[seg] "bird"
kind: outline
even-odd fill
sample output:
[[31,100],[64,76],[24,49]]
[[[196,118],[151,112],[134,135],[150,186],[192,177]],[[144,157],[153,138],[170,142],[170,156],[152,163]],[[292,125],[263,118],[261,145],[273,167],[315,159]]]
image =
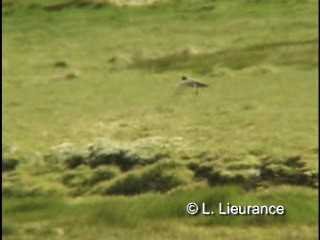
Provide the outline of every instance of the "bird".
[[182,76],[181,78],[182,82],[177,86],[176,90],[176,94],[181,93],[186,87],[193,88],[194,90],[195,95],[198,95],[198,88],[204,88],[209,87],[209,85],[205,83],[189,78],[185,76]]

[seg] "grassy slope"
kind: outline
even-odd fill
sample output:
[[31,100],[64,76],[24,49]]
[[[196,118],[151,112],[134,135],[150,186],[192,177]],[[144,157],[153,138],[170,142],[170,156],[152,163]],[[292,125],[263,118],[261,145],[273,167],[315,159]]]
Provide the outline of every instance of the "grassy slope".
[[[47,12],[40,9],[28,9],[28,0],[12,8],[17,11],[3,18],[3,140],[6,145],[15,145],[28,162],[37,161],[51,146],[66,142],[85,144],[98,137],[108,137],[119,140],[131,140],[149,136],[181,136],[191,152],[199,153],[204,152],[220,155],[242,156],[254,153],[282,156],[300,155],[313,169],[317,169],[318,147],[318,126],[317,105],[318,87],[317,3],[310,1],[303,2],[293,1],[284,2],[270,1],[258,4],[244,1],[175,1],[148,7],[129,8],[77,9],[73,8],[58,12]],[[276,238],[314,239],[317,234],[314,220],[309,221],[299,213],[295,212],[295,220],[287,220],[287,228],[279,229],[268,223],[264,228],[253,226],[244,229],[236,222],[234,227],[204,228],[195,225],[201,221],[197,219],[167,217],[156,217],[148,226],[127,228],[127,220],[131,217],[120,211],[116,216],[124,214],[116,226],[105,228],[110,212],[93,228],[91,224],[103,205],[110,205],[109,199],[101,200],[95,212],[90,212],[97,202],[88,197],[81,206],[82,212],[78,215],[65,204],[52,200],[31,200],[32,208],[24,206],[25,199],[6,202],[4,215],[8,222],[5,228],[15,240],[18,236],[59,237],[62,231],[66,239],[97,238],[108,235],[120,239],[146,237],[144,238],[207,239],[217,238],[227,239],[235,235],[254,238],[272,235]],[[204,90],[196,99],[189,91],[177,98],[172,95],[181,75],[189,75],[209,83],[211,88]],[[293,202],[287,202],[295,209],[304,204],[310,205],[310,217],[315,211],[315,192],[311,190],[307,202],[294,195],[298,191],[291,187],[288,194],[293,194]],[[119,204],[120,208],[127,206],[128,202],[138,205],[153,198],[162,203],[167,201],[156,195],[147,200],[139,196],[137,200],[124,198]],[[48,189],[60,176],[47,174],[39,177]],[[138,221],[149,221],[153,214],[145,210],[141,216],[134,207],[132,213]],[[56,213],[55,209],[65,209],[66,213],[61,213],[61,221],[47,216],[49,212]],[[79,71],[79,79],[67,80],[62,77],[72,71]],[[68,68],[58,68],[53,66],[58,59],[68,62]],[[227,198],[247,203],[246,196]],[[27,166],[17,172],[29,174]],[[22,209],[17,212],[10,210],[16,205]],[[32,169],[33,175],[46,171]],[[276,197],[275,193],[270,190],[269,197]],[[34,180],[28,176],[31,188]],[[169,199],[180,199],[169,195]],[[25,209],[33,210],[24,214]],[[186,201],[193,200],[186,196]],[[200,196],[208,196],[202,192]]]
[[[118,9],[108,8],[99,10],[85,9],[74,9],[50,13],[40,10],[17,9],[15,13],[4,18],[4,79],[3,88],[4,134],[3,139],[6,144],[13,144],[23,151],[33,153],[38,150],[45,151],[51,146],[70,141],[86,143],[97,137],[106,136],[122,140],[139,138],[143,135],[157,135],[182,136],[189,143],[207,150],[238,153],[244,153],[253,149],[264,149],[269,152],[297,152],[311,155],[309,151],[317,147],[317,70],[315,66],[317,59],[316,7],[314,3],[293,4],[266,4],[232,3],[221,1],[214,3],[198,1],[187,4],[166,4],[157,8],[132,8]],[[182,74],[190,75],[209,83],[211,87],[195,100],[191,94],[172,100],[171,95]],[[80,78],[74,81],[51,80],[55,77],[72,71],[79,71]],[[152,71],[135,65],[135,59],[160,59],[151,65]],[[186,56],[187,62],[180,64],[179,51],[193,49],[201,54]],[[71,67],[63,69],[51,67],[56,60],[65,60]],[[217,7],[213,11],[202,11],[198,9],[209,4]],[[267,74],[260,74],[259,65],[267,65]],[[221,68],[228,72],[220,77],[215,76]],[[118,126],[120,122],[127,122],[129,127],[124,129]],[[118,57],[114,64],[107,62],[113,56]],[[238,61],[247,71],[236,69]],[[161,68],[163,60],[168,64]],[[221,50],[222,54],[212,54]],[[128,67],[133,60],[133,67]],[[204,62],[206,67],[201,69]]]
[[[113,236],[117,239],[139,239],[143,238],[168,239],[211,239],[216,236],[220,239],[229,239],[236,235],[241,239],[253,238],[258,239],[270,239],[270,235],[277,239],[316,239],[317,232],[314,226],[317,222],[317,216],[314,211],[317,203],[317,194],[313,190],[302,188],[285,186],[278,188],[273,188],[265,192],[244,194],[241,189],[234,187],[210,188],[199,185],[195,188],[190,188],[186,191],[181,189],[164,195],[156,194],[149,194],[132,198],[120,197],[99,198],[91,197],[75,199],[39,198],[12,199],[4,204],[5,221],[4,228],[7,233],[14,232],[16,237],[21,236],[48,237],[52,238],[59,237],[64,237],[68,239],[102,239]],[[209,209],[217,210],[217,206],[219,202],[226,204],[230,199],[232,204],[247,205],[281,205],[287,197],[285,205],[287,214],[283,216],[247,216],[243,217],[235,216],[222,216],[216,215],[215,217],[201,216],[191,217],[186,214],[185,207],[189,201],[193,201],[199,204],[206,202]]]

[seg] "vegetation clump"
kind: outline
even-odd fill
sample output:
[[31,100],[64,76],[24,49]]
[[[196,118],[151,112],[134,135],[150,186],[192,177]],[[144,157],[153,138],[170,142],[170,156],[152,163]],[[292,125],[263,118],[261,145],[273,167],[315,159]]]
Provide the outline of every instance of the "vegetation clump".
[[105,190],[105,194],[114,194],[131,195],[138,194],[151,191],[156,192],[166,192],[180,185],[186,184],[192,180],[193,173],[181,164],[177,162],[173,161],[168,161],[170,162],[158,163],[145,169],[140,172],[130,173],[119,179],[114,182],[110,187]]
[[15,169],[19,163],[19,161],[17,159],[13,158],[2,158],[2,172],[7,171],[11,171]]
[[[305,166],[306,164],[300,156],[294,156],[286,157],[283,159],[274,158],[270,156],[266,157],[262,156],[255,161],[247,162],[240,159],[235,159],[230,164],[213,161],[209,161],[201,163],[197,162],[189,162],[188,167],[194,172],[196,179],[206,179],[210,185],[232,184],[236,183],[242,185],[246,188],[254,189],[262,185],[266,186],[267,183],[272,184],[284,184],[303,185],[316,188],[317,184],[318,175],[316,171],[313,171],[309,168]],[[229,161],[230,157],[226,157],[225,160]]]
[[99,139],[92,143],[78,149],[71,144],[62,144],[56,147],[54,147],[52,152],[44,157],[46,161],[61,162],[69,169],[73,169],[83,164],[95,168],[105,165],[111,165],[118,166],[123,171],[128,171],[137,166],[143,166],[151,164],[170,156],[164,144],[168,141],[171,141],[164,138],[154,138],[141,139],[131,142],[121,142],[113,141],[108,138]]

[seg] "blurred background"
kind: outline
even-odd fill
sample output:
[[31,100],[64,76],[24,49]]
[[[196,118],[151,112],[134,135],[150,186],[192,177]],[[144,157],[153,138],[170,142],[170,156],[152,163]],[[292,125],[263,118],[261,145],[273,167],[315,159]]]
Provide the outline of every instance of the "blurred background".
[[[8,239],[197,239],[253,239],[318,239],[318,1],[310,0],[184,0],[150,1],[59,0],[2,0],[2,94],[2,131],[3,225],[2,236]],[[218,202],[231,202],[236,205],[285,205],[286,216],[207,217],[203,216],[191,217],[184,211],[188,202],[205,202],[215,210]],[[176,95],[182,75],[209,84],[208,88],[200,90],[197,96],[191,87]]]

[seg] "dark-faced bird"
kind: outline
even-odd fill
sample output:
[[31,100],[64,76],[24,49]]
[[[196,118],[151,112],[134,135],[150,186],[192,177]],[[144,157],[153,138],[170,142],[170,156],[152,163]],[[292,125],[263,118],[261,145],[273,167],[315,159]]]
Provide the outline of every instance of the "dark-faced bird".
[[183,81],[177,86],[176,90],[176,94],[177,94],[181,93],[184,89],[188,88],[192,88],[196,96],[197,94],[198,96],[198,89],[201,88],[207,88],[209,85],[205,83],[201,82],[197,80],[192,79],[185,76],[182,76],[181,80]]

